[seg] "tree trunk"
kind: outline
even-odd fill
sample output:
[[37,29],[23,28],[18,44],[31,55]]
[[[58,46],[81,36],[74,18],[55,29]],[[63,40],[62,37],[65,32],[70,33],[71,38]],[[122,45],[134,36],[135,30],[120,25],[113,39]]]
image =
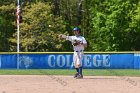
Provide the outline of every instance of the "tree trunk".
[[78,21],[77,25],[81,25],[82,15],[82,0],[78,0],[78,6],[77,4],[78,8],[78,9],[77,13],[78,11],[77,16],[77,21],[78,19],[77,23]]

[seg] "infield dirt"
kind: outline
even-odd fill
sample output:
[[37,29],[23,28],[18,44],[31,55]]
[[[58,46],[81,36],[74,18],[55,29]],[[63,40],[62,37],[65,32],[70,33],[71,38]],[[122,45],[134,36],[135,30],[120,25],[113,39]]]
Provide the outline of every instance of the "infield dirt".
[[84,76],[84,78],[82,79],[74,79],[73,76],[67,76],[49,75],[0,75],[0,93],[140,93],[140,77],[136,77],[118,76]]

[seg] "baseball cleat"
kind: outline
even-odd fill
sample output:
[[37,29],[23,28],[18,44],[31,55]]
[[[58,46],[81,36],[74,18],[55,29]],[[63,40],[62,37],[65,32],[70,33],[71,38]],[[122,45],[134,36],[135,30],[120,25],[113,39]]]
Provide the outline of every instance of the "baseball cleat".
[[80,74],[76,73],[74,76],[74,78],[78,77],[76,76]]
[[83,77],[83,75],[78,74],[76,78],[77,79],[82,79]]

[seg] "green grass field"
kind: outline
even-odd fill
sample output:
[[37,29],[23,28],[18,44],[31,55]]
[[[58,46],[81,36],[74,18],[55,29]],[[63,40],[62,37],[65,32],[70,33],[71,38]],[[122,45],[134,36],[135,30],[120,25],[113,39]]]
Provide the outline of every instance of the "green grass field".
[[[0,75],[72,75],[76,73],[77,72],[73,69],[74,70],[64,69],[51,69],[53,70],[47,69],[24,69],[20,70],[14,69],[1,69],[0,71]],[[140,70],[132,69],[83,69],[83,75],[90,76],[138,76],[139,78],[140,74]]]

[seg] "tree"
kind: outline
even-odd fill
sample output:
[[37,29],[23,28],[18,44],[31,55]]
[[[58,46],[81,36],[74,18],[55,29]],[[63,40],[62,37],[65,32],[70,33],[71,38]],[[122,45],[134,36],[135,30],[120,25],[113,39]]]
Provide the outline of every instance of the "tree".
[[[62,47],[60,42],[59,42],[57,38],[57,34],[65,30],[65,26],[63,20],[61,20],[61,17],[58,17],[53,15],[51,10],[51,6],[47,3],[38,2],[30,5],[26,5],[22,10],[23,11],[21,15],[22,15],[22,20],[23,20],[20,26],[20,45],[20,50],[24,52],[24,51],[28,52],[29,51],[57,51]],[[16,37],[15,39],[16,34],[16,32],[13,37],[10,40],[13,44],[16,43]],[[12,50],[13,52],[16,48],[16,46],[10,46],[14,48]]]
[[[131,20],[132,20],[129,24],[130,30],[131,30],[130,34],[133,35],[133,38],[131,38],[133,41],[133,45],[132,49],[135,50],[139,51],[140,49],[140,42],[139,44],[140,38],[140,0],[138,4],[136,4],[134,5],[138,8],[135,9],[133,14],[131,14]],[[128,30],[129,30],[129,29],[128,28]],[[132,33],[132,31],[133,31],[133,32]]]
[[0,51],[4,51],[3,52],[11,50],[10,49],[10,41],[9,43],[8,38],[10,38],[15,31],[15,23],[16,17],[14,16],[15,14],[15,5],[12,3],[8,5],[8,2],[3,2],[3,4],[4,5],[0,6]]
[[[126,51],[135,50],[134,40],[136,39],[135,30],[137,29],[131,29],[133,28],[129,27],[129,23],[131,23],[132,19],[132,15],[134,15],[134,12],[137,6],[138,2],[137,0],[130,0],[132,1],[126,0],[127,1],[119,0],[102,0],[100,1],[93,1],[94,3],[93,7],[91,8],[92,12],[92,17],[93,15],[92,21],[94,32],[91,34],[95,37],[94,38],[90,40],[94,40],[95,41],[91,41],[95,51]],[[137,37],[139,37],[138,35]]]

